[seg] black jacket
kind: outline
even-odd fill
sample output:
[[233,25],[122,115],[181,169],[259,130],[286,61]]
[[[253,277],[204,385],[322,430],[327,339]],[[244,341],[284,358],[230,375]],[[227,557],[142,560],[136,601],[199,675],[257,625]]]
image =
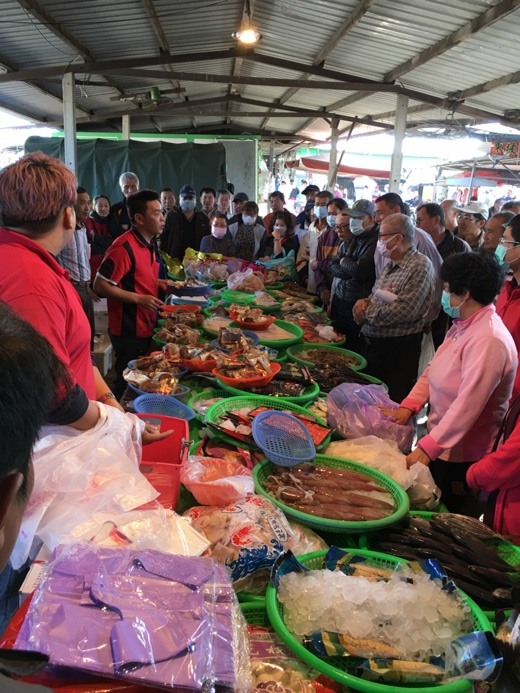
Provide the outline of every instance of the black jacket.
[[160,249],[168,254],[171,258],[177,258],[182,261],[187,248],[192,248],[199,251],[202,238],[210,233],[210,223],[208,218],[202,211],[195,211],[191,223],[187,223],[182,211],[174,209],[167,214],[163,232],[160,237]]
[[374,224],[371,230],[359,236],[353,236],[351,240],[341,244],[338,255],[328,261],[328,268],[332,276],[340,279],[334,294],[340,299],[352,304],[359,299],[368,297],[372,290],[376,277],[375,273],[374,256],[378,238],[378,225]]

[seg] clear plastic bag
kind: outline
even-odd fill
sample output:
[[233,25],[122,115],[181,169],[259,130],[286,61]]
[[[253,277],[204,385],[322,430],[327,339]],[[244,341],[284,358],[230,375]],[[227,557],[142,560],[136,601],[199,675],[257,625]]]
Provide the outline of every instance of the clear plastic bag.
[[409,477],[405,455],[400,452],[395,441],[381,439],[374,435],[372,435],[352,440],[334,441],[330,443],[324,451],[324,454],[354,461],[371,467],[388,475],[406,490],[412,483]]
[[250,268],[249,268],[244,271],[237,271],[230,274],[227,280],[227,288],[230,290],[234,290],[252,293],[265,290],[263,278],[256,273]]
[[[184,514],[192,520],[194,528],[204,534],[211,544],[211,556],[228,567],[235,583],[240,582],[241,589],[246,589],[244,579],[258,571],[269,570],[279,555],[289,549],[298,552],[300,533],[296,536],[282,512],[268,500],[260,496],[252,495],[239,502],[222,507],[193,507]],[[266,575],[263,580],[264,586],[267,581]]]
[[381,406],[392,409],[397,409],[398,405],[390,399],[384,388],[379,385],[360,386],[354,383],[343,383],[332,390],[327,397],[328,422],[334,428],[346,439],[353,439],[371,435],[387,440],[392,440],[396,442],[401,452],[408,453],[412,445],[414,432],[412,423],[401,425],[386,417],[379,408]]
[[198,503],[203,505],[224,506],[244,498],[249,495],[254,493],[254,484],[250,470],[234,460],[221,459],[210,457],[190,456],[181,473],[181,482],[194,496]]
[[87,431],[80,431],[68,426],[49,426],[42,429],[41,436],[33,451],[33,460],[35,476],[33,493],[25,511],[19,536],[11,557],[11,564],[15,569],[23,565],[29,556],[34,537],[38,537],[51,550],[79,524],[89,519],[95,512],[119,513],[131,510],[155,499],[159,494],[139,471],[139,463],[141,459],[141,434],[145,423],[132,414],[124,414],[115,408],[99,404],[100,418],[95,427]]
[[16,647],[42,652],[50,656],[50,664],[117,678],[134,683],[184,690],[219,690],[221,685],[226,690],[249,691],[249,676],[245,646],[245,627],[227,571],[211,559],[167,555],[158,551],[101,548],[81,543],[58,549],[46,568],[17,640]]
[[436,484],[429,468],[420,462],[417,462],[409,468],[408,473],[409,487],[407,491],[410,501],[411,508],[417,510],[433,510],[439,505],[441,498],[442,491]]

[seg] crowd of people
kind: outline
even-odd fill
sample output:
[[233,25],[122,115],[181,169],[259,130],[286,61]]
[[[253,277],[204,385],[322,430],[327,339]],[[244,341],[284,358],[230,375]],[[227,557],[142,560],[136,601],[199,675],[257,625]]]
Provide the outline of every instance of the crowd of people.
[[[181,261],[188,248],[254,263],[268,259],[293,257],[295,272],[308,293],[316,295],[330,315],[335,329],[346,336],[346,347],[367,357],[367,372],[384,382],[396,406],[384,412],[403,425],[428,405],[427,431],[407,460],[429,465],[449,510],[479,515],[485,505],[490,524],[506,535],[520,537],[519,424],[508,439],[493,452],[493,443],[513,396],[520,394],[517,353],[520,340],[520,204],[490,211],[474,199],[459,208],[453,201],[420,203],[413,222],[399,194],[389,193],[352,203],[310,184],[302,192],[307,202],[297,217],[286,209],[284,193],[277,189],[269,195],[270,212],[261,219],[257,202],[244,193],[205,187],[198,192],[187,182],[177,193],[168,186],[159,191],[142,188],[136,173],[124,172],[119,181],[123,198],[114,205],[98,190],[93,199],[61,161],[35,152],[0,171],[0,263],[0,358],[15,351],[12,335],[25,320],[52,348],[52,353],[35,338],[34,359],[42,359],[38,379],[27,366],[26,374],[13,366],[8,384],[15,392],[17,378],[33,379],[35,388],[52,387],[33,415],[30,402],[17,402],[16,413],[26,406],[29,429],[22,425],[23,414],[12,426],[17,431],[12,443],[21,450],[1,459],[0,484],[7,488],[0,519],[18,496],[20,506],[30,491],[29,449],[43,420],[88,430],[100,417],[96,401],[122,410],[119,400],[124,391],[123,371],[128,361],[147,352],[165,289],[158,250]],[[116,379],[112,389],[92,363],[93,301],[107,298],[109,333],[116,356]],[[435,355],[419,378],[419,359],[427,341],[432,343]],[[11,428],[11,400],[2,397],[2,425]],[[144,440],[153,440],[158,434],[148,431]]]

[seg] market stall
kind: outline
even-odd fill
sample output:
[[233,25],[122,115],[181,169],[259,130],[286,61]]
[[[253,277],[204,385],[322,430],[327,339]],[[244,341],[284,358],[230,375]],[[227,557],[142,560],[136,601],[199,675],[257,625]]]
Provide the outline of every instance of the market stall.
[[[35,501],[29,506],[16,552],[20,565],[42,543],[40,557],[47,561],[40,584],[4,637],[4,645],[44,652],[51,666],[33,678],[63,693],[138,692],[143,685],[175,690],[300,691],[310,693],[352,690],[386,693],[439,690],[448,693],[471,691],[472,681],[495,680],[502,666],[502,654],[493,635],[496,610],[516,607],[520,573],[520,549],[476,520],[443,512],[439,491],[425,466],[418,464],[407,470],[405,454],[412,446],[413,427],[397,425],[378,408],[392,405],[384,384],[365,373],[366,359],[351,351],[311,296],[281,274],[245,268],[226,275],[216,259],[198,258],[184,276],[172,275],[167,304],[159,313],[152,354],[128,363],[124,407],[139,418],[108,412],[104,417],[121,419],[120,439],[111,447],[102,422],[86,444],[86,437],[43,436],[35,455]],[[172,434],[141,451],[138,432],[142,418]],[[55,444],[61,445],[60,489],[48,464]],[[89,452],[90,476],[73,464]],[[117,445],[126,455],[114,472]]]

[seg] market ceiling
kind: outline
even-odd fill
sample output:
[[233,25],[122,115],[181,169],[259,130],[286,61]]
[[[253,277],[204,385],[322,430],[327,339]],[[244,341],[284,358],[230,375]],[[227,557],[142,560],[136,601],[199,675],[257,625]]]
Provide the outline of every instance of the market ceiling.
[[[59,127],[63,125],[62,76],[74,73],[77,130],[121,131],[123,115],[130,115],[131,132],[237,134],[252,134],[287,144],[327,140],[332,124],[338,125],[343,136],[393,130],[397,94],[408,95],[407,131],[447,123],[450,128],[495,121],[515,127],[520,125],[520,53],[515,42],[520,30],[520,0],[298,0],[123,0],[114,4],[103,0],[2,0],[0,22],[0,107],[41,123]],[[230,35],[249,21],[263,36],[254,48],[241,48]]]

